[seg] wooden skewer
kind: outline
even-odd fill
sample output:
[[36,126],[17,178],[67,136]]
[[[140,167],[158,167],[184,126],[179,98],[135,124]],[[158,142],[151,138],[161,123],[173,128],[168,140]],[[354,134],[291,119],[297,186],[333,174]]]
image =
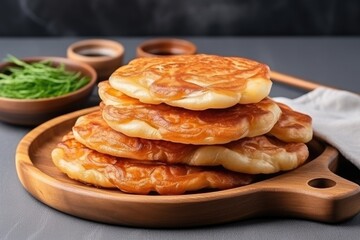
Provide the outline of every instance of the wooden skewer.
[[300,88],[307,90],[313,90],[318,87],[324,87],[331,88],[331,87],[323,85],[306,80],[283,74],[275,71],[271,71],[270,76],[272,80]]

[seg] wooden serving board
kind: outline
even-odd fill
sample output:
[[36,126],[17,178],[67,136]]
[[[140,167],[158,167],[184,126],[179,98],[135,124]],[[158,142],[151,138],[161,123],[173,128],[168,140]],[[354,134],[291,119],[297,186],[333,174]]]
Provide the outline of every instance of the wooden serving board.
[[338,151],[318,140],[313,140],[309,145],[311,156],[306,164],[295,170],[285,173],[245,186],[226,190],[188,194],[176,196],[142,195],[127,194],[117,190],[100,189],[71,180],[53,165],[50,154],[54,147],[71,128],[78,117],[97,109],[97,107],[82,110],[58,117],[39,126],[26,135],[19,143],[16,153],[16,167],[19,179],[27,191],[40,201],[63,212],[82,218],[106,223],[144,227],[189,227],[222,223],[259,216],[278,216],[302,218],[326,222],[337,222],[345,220],[354,216],[360,212],[360,186],[333,173],[338,161]]

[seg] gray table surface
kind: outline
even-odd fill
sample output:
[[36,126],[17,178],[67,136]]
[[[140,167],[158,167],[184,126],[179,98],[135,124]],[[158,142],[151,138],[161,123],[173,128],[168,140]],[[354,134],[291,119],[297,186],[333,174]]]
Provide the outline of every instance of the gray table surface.
[[[345,222],[336,224],[328,224],[300,219],[286,218],[259,218],[208,227],[185,229],[148,229],[109,225],[80,219],[55,210],[34,199],[22,186],[17,177],[15,166],[15,151],[18,143],[31,128],[16,126],[0,122],[0,239],[150,239],[292,239],[359,239],[360,233],[360,214]],[[360,93],[360,37],[338,38],[258,37],[228,37],[214,38],[198,37],[188,39],[194,42],[198,47],[198,52],[232,56],[241,56],[265,62],[274,70],[313,81],[318,83]],[[66,56],[66,47],[80,38],[0,38],[0,60],[4,59],[8,53],[19,57],[42,55],[47,56]],[[146,38],[108,37],[122,43],[126,48],[125,63],[135,57],[135,47]],[[297,97],[307,92],[295,88],[275,83],[271,92],[272,97],[282,96],[292,98]],[[98,104],[98,97],[95,90],[87,105],[91,106]]]

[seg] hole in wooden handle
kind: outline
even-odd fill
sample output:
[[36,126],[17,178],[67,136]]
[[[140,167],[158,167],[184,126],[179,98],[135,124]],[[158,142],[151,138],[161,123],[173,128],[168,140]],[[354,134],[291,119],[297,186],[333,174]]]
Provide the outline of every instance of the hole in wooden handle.
[[336,182],[330,179],[324,178],[317,178],[310,180],[308,183],[309,186],[316,188],[328,188],[332,187],[336,185]]

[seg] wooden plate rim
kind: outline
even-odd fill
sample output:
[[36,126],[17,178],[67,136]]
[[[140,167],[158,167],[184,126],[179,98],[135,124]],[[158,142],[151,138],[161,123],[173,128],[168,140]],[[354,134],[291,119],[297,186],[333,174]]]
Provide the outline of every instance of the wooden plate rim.
[[[360,188],[353,187],[354,184],[336,175],[329,169],[336,160],[339,153],[336,149],[326,144],[322,153],[321,153],[310,162],[290,172],[286,173],[258,182],[249,185],[231,189],[199,193],[194,193],[182,195],[137,195],[124,193],[119,190],[115,195],[113,190],[110,195],[107,189],[100,189],[85,185],[72,185],[48,175],[33,164],[29,151],[32,142],[42,134],[46,133],[47,130],[65,123],[67,121],[71,121],[80,116],[97,110],[99,107],[92,107],[67,114],[53,119],[35,128],[26,135],[23,138],[19,143],[16,150],[16,168],[21,183],[30,193],[41,201],[43,200],[37,197],[34,193],[29,190],[21,177],[25,173],[29,177],[37,178],[37,180],[53,188],[68,192],[72,192],[80,196],[86,196],[118,203],[119,204],[123,203],[140,204],[142,203],[160,205],[174,206],[174,204],[186,204],[211,202],[229,199],[239,199],[244,196],[248,196],[253,194],[277,192],[299,193],[299,191],[291,189],[292,185],[285,184],[277,189],[272,183],[279,182],[278,179],[290,179],[294,176],[299,179],[303,177],[300,169],[306,167],[307,177],[312,174],[317,178],[319,171],[323,172],[319,176],[327,177],[328,176],[338,178],[340,184],[344,183],[350,185],[350,189],[343,190],[349,197],[353,204],[359,201]],[[358,213],[360,208],[352,211],[342,218],[348,217]],[[312,194],[316,197],[324,198],[323,194],[320,189],[319,193]],[[334,198],[344,198],[344,196],[334,195]],[[313,166],[316,166],[317,170],[312,173]],[[128,225],[141,225],[141,223],[131,224]],[[54,207],[43,201],[47,205]],[[77,214],[68,213],[77,216]]]

